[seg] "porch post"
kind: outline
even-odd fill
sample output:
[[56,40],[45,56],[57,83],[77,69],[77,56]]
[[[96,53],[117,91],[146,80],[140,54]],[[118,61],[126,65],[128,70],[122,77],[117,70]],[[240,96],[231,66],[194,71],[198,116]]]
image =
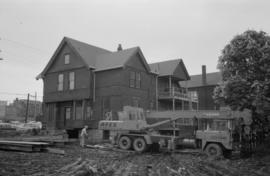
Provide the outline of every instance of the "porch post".
[[173,107],[173,111],[175,111],[175,101],[174,96],[172,100]]
[[76,118],[76,102],[77,101],[73,100],[73,114],[72,112],[73,115],[72,120],[75,120]]
[[184,99],[184,95],[183,88],[181,87],[182,101],[182,112],[184,109],[184,102],[185,104]]
[[155,86],[156,92],[156,111],[158,111],[158,75],[156,75],[156,88]]
[[172,96],[171,91],[172,91],[171,88],[172,88],[171,81],[171,76],[169,76],[169,86],[170,96]]
[[85,99],[83,99],[82,102],[82,119],[85,120],[85,112],[84,114],[85,110]]

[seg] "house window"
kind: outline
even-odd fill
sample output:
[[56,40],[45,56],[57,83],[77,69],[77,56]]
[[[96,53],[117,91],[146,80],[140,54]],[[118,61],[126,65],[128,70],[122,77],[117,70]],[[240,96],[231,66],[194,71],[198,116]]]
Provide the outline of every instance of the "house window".
[[82,105],[82,101],[76,101],[75,116],[77,117],[74,117],[78,120],[82,120],[83,118]]
[[92,118],[92,108],[89,106],[87,106],[86,108],[86,112],[85,116],[86,114],[85,119],[87,120],[91,120]]
[[135,87],[135,76],[136,78],[135,73],[136,72],[132,71],[130,73],[130,82],[129,80],[130,87]]
[[74,72],[70,72],[69,75],[69,89],[72,90],[74,89],[75,85],[75,73]]
[[141,88],[141,76],[140,72],[136,72],[132,71],[130,72],[130,76],[129,83],[130,87],[135,88]]
[[141,75],[138,71],[136,74],[136,88],[140,88],[141,86]]
[[63,88],[64,76],[63,74],[59,74],[58,77],[58,91],[63,91]]
[[65,110],[65,119],[67,120],[71,119],[71,107],[66,107]]
[[190,93],[190,98],[193,100],[197,101],[198,99],[198,95],[197,91],[192,91],[188,92]]
[[65,54],[64,57],[64,62],[65,64],[69,64],[70,62],[70,55],[69,54]]

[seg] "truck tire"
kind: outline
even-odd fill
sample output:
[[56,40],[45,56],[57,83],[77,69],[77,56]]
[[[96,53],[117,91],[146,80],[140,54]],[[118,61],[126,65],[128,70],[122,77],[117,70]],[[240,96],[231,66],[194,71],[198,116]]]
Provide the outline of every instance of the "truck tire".
[[122,136],[119,140],[119,146],[121,149],[128,150],[131,148],[132,143],[131,139],[127,136]]
[[135,151],[139,152],[143,152],[147,150],[148,146],[144,139],[140,137],[138,138],[136,138],[133,143],[133,147]]
[[223,155],[223,151],[220,145],[213,143],[211,143],[207,145],[205,149],[206,154],[211,157],[219,157]]

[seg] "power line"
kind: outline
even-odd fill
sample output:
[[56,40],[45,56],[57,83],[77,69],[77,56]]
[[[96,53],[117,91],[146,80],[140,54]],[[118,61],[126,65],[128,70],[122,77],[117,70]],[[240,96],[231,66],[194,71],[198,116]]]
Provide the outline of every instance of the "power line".
[[[0,94],[5,95],[11,95],[22,96],[26,96],[29,94],[25,93],[27,94],[20,93],[16,93],[6,92],[0,92]],[[35,95],[32,95],[30,94],[31,97],[35,97]],[[39,97],[44,97],[42,96],[36,96]]]
[[16,93],[4,92],[0,92],[0,94],[11,95],[22,95],[26,96],[28,94]]
[[17,57],[20,61],[28,64],[31,63],[31,64],[34,62],[28,60],[30,60],[39,61],[34,59],[35,58],[27,57],[29,58],[19,56],[19,55],[9,51],[4,50],[6,51],[2,52],[4,56],[5,53],[6,57],[3,56],[3,58],[9,58],[11,57],[7,55],[9,55],[14,56],[10,58],[17,59]]
[[45,53],[48,54],[50,53],[47,51],[42,50],[38,48],[33,47],[27,44],[24,44],[24,43],[9,39],[1,37],[0,40],[2,40],[12,43],[19,45],[24,47],[29,48],[33,50],[38,51],[45,54]]

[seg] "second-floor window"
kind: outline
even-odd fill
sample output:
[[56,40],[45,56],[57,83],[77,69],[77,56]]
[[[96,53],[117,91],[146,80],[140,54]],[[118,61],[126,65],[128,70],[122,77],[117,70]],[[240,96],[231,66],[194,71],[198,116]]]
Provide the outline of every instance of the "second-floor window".
[[70,72],[69,75],[69,89],[72,90],[75,88],[75,73],[74,72]]
[[136,85],[135,83],[136,87],[137,88],[141,88],[141,74],[138,72],[136,72]]
[[197,91],[191,91],[189,92],[190,94],[190,98],[193,100],[198,100],[198,95]]
[[64,57],[64,62],[65,64],[69,64],[70,62],[70,55],[69,54],[65,54]]
[[129,86],[133,88],[141,88],[141,76],[140,72],[131,71],[130,73]]
[[64,76],[63,74],[59,74],[58,77],[58,84],[57,88],[58,86],[58,91],[63,91],[63,88]]

